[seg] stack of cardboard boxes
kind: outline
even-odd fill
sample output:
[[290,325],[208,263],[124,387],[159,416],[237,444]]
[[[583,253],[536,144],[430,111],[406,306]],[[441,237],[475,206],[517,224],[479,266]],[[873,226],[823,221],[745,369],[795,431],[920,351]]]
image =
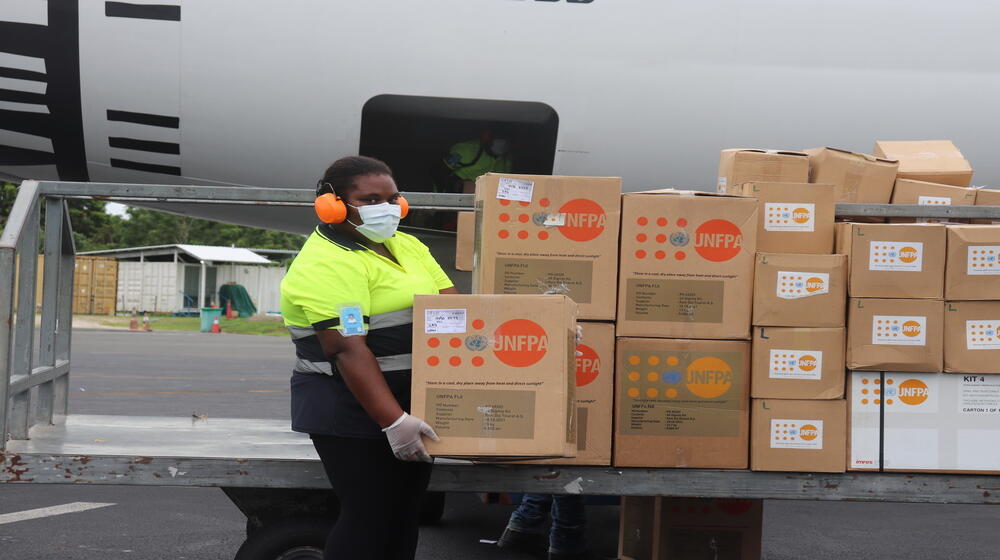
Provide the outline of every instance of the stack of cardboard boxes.
[[[621,195],[621,178],[538,176],[489,173],[477,179],[474,221],[475,241],[472,253],[473,293],[493,295],[509,319],[523,319],[542,310],[532,310],[536,300],[558,294],[578,304],[582,340],[573,343],[569,380],[574,397],[568,412],[575,425],[572,452],[562,452],[550,446],[543,452],[516,452],[532,450],[529,441],[513,441],[500,452],[503,438],[492,438],[498,452],[467,453],[459,446],[476,442],[448,437],[431,449],[442,455],[474,455],[480,457],[556,457],[541,462],[583,465],[611,465],[613,376],[615,336],[614,332]],[[440,372],[429,375],[415,351],[415,381],[432,381],[441,377]],[[562,413],[554,400],[544,408],[535,406],[537,418],[554,418]],[[511,375],[536,374],[540,366],[533,361]],[[531,388],[540,404],[544,391],[558,387],[554,382],[549,388],[537,384]],[[494,346],[499,339],[486,326],[487,343]],[[447,296],[431,296],[437,306],[445,306]],[[414,410],[422,413],[424,404],[414,395]],[[495,400],[497,393],[481,393],[482,398]],[[475,407],[466,410],[466,417],[474,417]],[[457,338],[459,347],[467,346],[463,339]],[[473,301],[486,297],[468,296]],[[485,404],[473,401],[478,408]]]
[[[890,203],[938,206],[975,205],[977,189],[968,188],[972,175],[971,166],[954,144],[949,141],[924,141],[892,142],[880,141],[875,144],[875,153],[898,159],[900,166]],[[935,223],[945,221],[939,218],[931,219],[895,218],[890,222],[901,223]]]
[[1000,228],[987,225],[958,225],[945,228],[947,255],[943,272],[943,367],[902,371],[893,367],[881,372],[855,372],[850,382],[852,415],[850,467],[855,470],[961,472],[1000,472],[1000,433],[995,424],[1000,411],[1000,376],[994,373],[1000,363],[1000,302],[995,301],[1000,293],[1000,268],[996,265],[1000,251]]
[[624,194],[622,198],[622,233],[618,298],[615,437],[614,458],[615,466],[714,468],[746,468],[748,452],[749,337],[752,296],[753,257],[756,245],[757,201],[751,198],[690,191],[662,190]]
[[[561,293],[578,304],[583,336],[570,371],[575,404],[562,427],[577,431],[576,457],[553,460],[570,464],[648,467],[741,468],[835,472],[848,468],[909,468],[861,451],[886,437],[882,414],[923,389],[907,379],[930,376],[922,383],[946,386],[967,375],[965,391],[979,399],[967,408],[1000,414],[1000,383],[988,375],[1000,356],[1000,227],[909,223],[833,223],[837,202],[919,203],[956,188],[950,204],[1000,204],[1000,192],[967,190],[972,170],[950,142],[878,142],[873,156],[824,147],[800,152],[744,149],[722,151],[717,194],[669,189],[621,194],[621,179],[487,174],[478,180],[475,218],[474,293],[527,297]],[[421,391],[452,389],[439,369],[420,366]],[[563,456],[551,444],[544,451],[515,443],[493,456]],[[475,345],[476,331],[437,337],[439,344]],[[497,305],[512,318],[536,303],[527,300]],[[429,341],[416,360],[466,358],[435,353]],[[453,407],[436,404],[446,424],[455,424]],[[415,393],[414,402],[429,411],[426,400],[445,396]],[[476,450],[461,453],[438,448],[439,454],[476,455]],[[845,402],[845,370],[852,373]],[[844,450],[846,433],[850,433],[852,450]],[[556,387],[555,377],[537,384]],[[450,311],[436,302],[430,309]]]
[[846,408],[843,400],[845,307],[847,273],[845,255],[834,254],[834,209],[835,187],[831,184],[775,183],[750,183],[744,185],[744,192],[759,199],[758,249],[754,283],[753,324],[751,465],[752,470],[839,472],[845,470],[843,433],[846,423]]

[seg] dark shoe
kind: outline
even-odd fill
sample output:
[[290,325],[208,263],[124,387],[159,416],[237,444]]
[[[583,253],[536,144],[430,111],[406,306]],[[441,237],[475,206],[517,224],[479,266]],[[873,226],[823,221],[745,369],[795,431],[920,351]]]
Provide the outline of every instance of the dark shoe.
[[549,552],[548,557],[549,560],[611,560],[610,558],[599,555],[591,551],[584,551],[586,552],[568,554],[553,552]]
[[544,556],[548,547],[548,539],[546,535],[542,534],[528,533],[514,530],[506,527],[504,531],[497,543],[497,547],[504,549],[505,551],[529,553]]

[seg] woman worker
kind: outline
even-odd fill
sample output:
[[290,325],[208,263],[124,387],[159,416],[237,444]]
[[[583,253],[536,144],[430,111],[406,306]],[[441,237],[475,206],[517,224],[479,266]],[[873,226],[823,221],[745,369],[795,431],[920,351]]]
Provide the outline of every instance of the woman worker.
[[408,208],[384,162],[366,157],[344,157],[331,164],[317,186],[316,211],[322,222],[308,238],[281,283],[281,311],[296,348],[297,360],[291,380],[292,430],[309,433],[341,505],[340,515],[326,542],[326,558],[361,560],[412,560],[416,550],[420,499],[429,481],[431,464],[421,436],[438,439],[432,428],[420,419],[409,415],[412,305],[415,294],[458,293],[424,244],[412,236],[395,230]]

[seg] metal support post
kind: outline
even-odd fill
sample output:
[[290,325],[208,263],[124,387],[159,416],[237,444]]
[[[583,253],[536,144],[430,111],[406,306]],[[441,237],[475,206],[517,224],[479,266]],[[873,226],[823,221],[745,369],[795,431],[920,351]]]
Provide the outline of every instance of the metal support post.
[[[18,303],[14,333],[14,346],[12,350],[11,371],[11,380],[21,376],[30,377],[33,368],[34,346],[35,291],[38,259],[39,224],[40,204],[36,196],[32,201],[18,243],[18,252],[20,256],[17,299]],[[10,395],[10,431],[12,439],[27,439],[30,426],[29,410],[31,393],[30,388]]]
[[[57,198],[45,198],[45,237],[42,310],[40,330],[39,365],[56,367],[56,350],[59,277],[61,261],[63,210],[64,202]],[[41,424],[51,424],[53,419],[54,381],[49,381],[38,386],[35,421]]]
[[[70,363],[72,328],[75,264],[75,244],[72,234],[72,225],[68,208],[63,201],[60,251],[58,256],[60,260],[58,298],[57,302],[56,323],[55,357],[57,363]],[[68,410],[69,372],[53,380],[53,423],[64,423]]]

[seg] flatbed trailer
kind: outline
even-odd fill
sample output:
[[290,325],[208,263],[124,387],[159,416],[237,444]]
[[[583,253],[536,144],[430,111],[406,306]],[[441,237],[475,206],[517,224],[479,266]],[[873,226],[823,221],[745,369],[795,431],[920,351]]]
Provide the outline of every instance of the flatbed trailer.
[[[315,537],[337,516],[337,506],[324,471],[306,435],[292,432],[286,421],[171,417],[67,415],[68,381],[71,370],[71,308],[74,247],[65,199],[84,198],[129,202],[312,206],[313,191],[257,188],[24,181],[0,242],[0,435],[0,482],[22,484],[95,484],[220,487],[248,517],[248,539],[237,555],[237,559],[277,558],[268,545],[301,541],[301,558],[316,557]],[[429,489],[440,492],[493,492],[640,496],[978,504],[1000,504],[1000,476],[855,472],[837,474],[531,465],[488,465],[438,459]],[[978,218],[1000,220],[1000,207],[838,204],[837,215],[859,217]],[[471,210],[472,195],[407,193],[412,209]],[[37,356],[33,313],[15,314],[14,309],[35,309],[37,262],[33,257],[40,242],[44,245],[43,297]],[[40,209],[45,208],[44,240],[40,232]],[[15,265],[19,268],[20,284],[15,292]]]

